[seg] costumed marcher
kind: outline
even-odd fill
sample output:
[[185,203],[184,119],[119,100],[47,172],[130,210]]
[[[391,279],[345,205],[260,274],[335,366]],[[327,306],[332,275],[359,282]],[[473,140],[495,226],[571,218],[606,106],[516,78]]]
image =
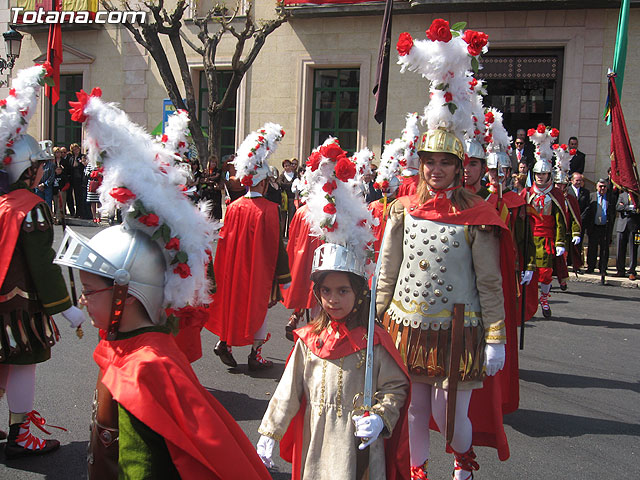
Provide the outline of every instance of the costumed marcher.
[[[409,381],[401,360],[387,333],[375,325],[373,355],[373,390],[377,393],[368,417],[355,407],[356,399],[364,390],[365,378],[366,340],[370,298],[367,282],[371,268],[372,242],[371,225],[372,219],[364,201],[347,182],[354,177],[356,169],[336,142],[312,155],[307,219],[312,224],[312,234],[321,236],[325,243],[315,251],[312,276],[314,293],[322,309],[311,324],[294,331],[296,342],[282,377],[272,397],[259,429],[261,437],[256,448],[265,465],[272,466],[272,452],[276,441],[281,441],[280,454],[287,461],[292,462],[292,479],[334,480],[353,479],[366,460],[358,453],[368,446],[369,479],[404,479],[409,468],[406,434],[406,402],[409,392]],[[355,437],[366,438],[358,447]]]
[[178,179],[185,180],[184,172],[171,164],[171,153],[164,149],[114,105],[102,102],[99,89],[78,93],[78,102],[71,102],[72,119],[86,122],[90,162],[100,157],[104,165],[104,182],[99,190],[102,207],[110,211],[117,207],[123,211],[123,224],[105,229],[89,239],[68,228],[55,262],[78,269],[83,286],[82,302],[100,333],[100,340],[93,354],[100,371],[95,398],[88,463],[90,479],[114,478],[236,478],[269,479],[269,474],[251,448],[251,443],[231,416],[199,382],[185,355],[171,333],[171,329],[182,325],[166,315],[169,307],[173,316],[181,317],[209,301],[207,274],[213,229],[206,214],[194,206],[178,185]]
[[206,328],[221,338],[213,350],[223,363],[233,368],[238,365],[230,349],[234,346],[253,345],[248,360],[249,370],[258,370],[272,367],[273,363],[261,356],[262,345],[268,340],[266,321],[267,309],[281,299],[279,286],[288,287],[291,281],[287,255],[280,233],[280,225],[277,205],[263,197],[268,185],[269,165],[267,159],[275,150],[284,133],[279,124],[267,123],[259,130],[250,134],[242,143],[233,162],[238,177],[249,190],[247,194],[229,205],[218,244],[214,266],[217,287]]
[[[522,309],[524,308],[524,321],[529,320],[536,313],[538,306],[536,262],[536,253],[530,216],[536,214],[535,210],[526,204],[525,199],[508,188],[505,184],[511,170],[511,162],[509,156],[511,148],[510,144],[511,140],[503,124],[503,113],[494,108],[489,108],[485,115],[485,125],[487,144],[487,164],[489,181],[487,187],[480,190],[478,194],[493,206],[509,228],[516,253],[515,260],[515,279],[527,292],[522,300],[522,292],[516,287],[516,296],[520,298],[517,303],[518,311],[517,320],[522,319]],[[505,304],[506,315],[509,315],[508,304]]]
[[297,159],[285,159],[282,163],[283,171],[275,180],[279,187],[281,194],[280,214],[281,232],[283,238],[289,237],[289,227],[296,210],[295,201],[295,195],[292,189],[292,185],[297,177]]
[[55,439],[41,440],[31,433],[31,423],[48,434],[47,426],[40,414],[33,409],[36,383],[36,365],[51,358],[51,348],[59,340],[60,334],[52,315],[61,313],[75,329],[84,322],[84,315],[77,307],[73,306],[60,267],[51,263],[55,253],[52,249],[54,229],[50,210],[39,196],[31,192],[40,183],[44,162],[52,160],[51,142],[38,143],[33,137],[25,133],[29,121],[37,109],[38,94],[46,76],[51,74],[50,67],[34,66],[19,72],[13,81],[9,97],[0,101],[0,155],[2,168],[8,176],[9,192],[0,196],[0,398],[5,391],[10,414],[8,439],[4,450],[7,458],[48,453],[58,448],[60,444]]
[[[289,240],[287,246],[287,253],[291,278],[291,284],[289,288],[281,290],[284,306],[288,309],[294,309],[285,327],[285,335],[287,339],[294,341],[293,332],[307,311],[316,307],[317,303],[312,289],[311,272],[313,257],[313,253],[321,244],[319,237],[310,235],[311,229],[306,217],[308,209],[306,203],[309,187],[307,180],[309,169],[308,165],[305,174],[299,178],[296,188],[299,196],[300,205],[294,215],[289,228]],[[324,144],[313,151],[310,158],[320,154],[320,150],[329,148],[328,145],[333,143],[334,139],[330,137]]]
[[405,150],[403,156],[399,160],[401,171],[401,183],[396,196],[398,197],[412,195],[416,193],[419,180],[419,176],[418,172],[419,166],[419,158],[417,154],[417,147],[419,140],[420,133],[418,125],[418,113],[407,114],[405,129],[402,131],[401,138],[405,145]]
[[536,162],[533,169],[534,177],[534,185],[527,190],[523,191],[528,204],[532,205],[538,214],[532,216],[534,241],[536,248],[536,265],[538,269],[538,280],[540,287],[539,302],[545,319],[551,317],[551,310],[549,304],[549,300],[553,271],[554,256],[563,256],[566,248],[566,213],[564,195],[553,185],[552,176],[552,162],[553,158],[552,141],[558,137],[559,133],[557,129],[551,129],[540,123],[536,129],[528,129],[528,136],[536,146],[535,153]]
[[467,92],[469,96],[471,112],[471,120],[472,128],[465,130],[463,139],[465,151],[464,170],[464,187],[471,192],[476,194],[483,198],[487,195],[488,191],[482,183],[483,178],[487,172],[487,157],[486,144],[490,138],[487,137],[486,130],[483,97],[486,93],[482,80],[478,80],[469,74],[468,88]]
[[580,208],[577,200],[575,196],[569,195],[567,187],[570,180],[570,162],[571,156],[567,144],[556,144],[553,145],[555,157],[555,163],[553,171],[553,180],[555,188],[561,192],[565,201],[564,205],[566,214],[566,234],[565,243],[568,247],[564,255],[554,257],[554,272],[557,278],[562,291],[566,291],[568,287],[567,282],[569,277],[568,264],[573,265],[574,269],[579,269],[582,265],[582,261],[579,246],[581,242],[581,235],[582,225]]
[[[361,195],[366,201],[368,180],[372,178],[373,174],[372,167],[372,162],[375,156],[371,150],[366,147],[355,153],[351,158],[351,160],[355,165],[356,169],[356,173],[354,177],[350,182],[358,195]],[[332,140],[337,141],[337,138]]]
[[[473,128],[468,79],[472,60],[486,50],[487,36],[481,32],[465,31],[453,35],[446,21],[436,18],[427,32],[428,40],[413,40],[408,33],[402,33],[397,45],[402,69],[416,70],[430,81],[430,100],[424,115],[428,128],[420,143],[420,182],[417,195],[398,198],[391,208],[379,260],[381,266],[376,303],[378,317],[389,332],[411,376],[412,394],[409,410],[409,430],[411,454],[411,478],[426,479],[430,450],[430,418],[436,421],[434,427],[446,434],[448,447],[454,454],[454,478],[468,480],[478,468],[472,445],[495,446],[502,461],[510,456],[502,422],[503,402],[502,382],[483,378],[498,374],[512,354],[506,355],[505,348],[516,349],[515,343],[506,340],[515,334],[515,325],[506,325],[504,302],[515,300],[503,293],[505,273],[513,275],[513,249],[506,226],[493,207],[462,187],[464,153],[463,134]],[[464,360],[450,373],[447,366],[450,357]],[[460,333],[452,338],[453,328]]]

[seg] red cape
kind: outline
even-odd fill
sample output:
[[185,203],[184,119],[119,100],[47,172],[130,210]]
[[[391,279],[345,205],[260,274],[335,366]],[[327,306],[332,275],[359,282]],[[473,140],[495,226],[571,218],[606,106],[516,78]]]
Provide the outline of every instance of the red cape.
[[21,226],[27,214],[39,203],[43,202],[41,198],[26,189],[18,189],[1,196],[0,197],[0,285],[2,285],[6,276],[20,232]]
[[200,383],[184,355],[170,335],[158,332],[147,332],[128,339],[112,341],[101,340],[94,352],[94,359],[103,373],[102,381],[116,401],[142,422],[165,439],[171,458],[182,478],[189,479],[271,479],[270,475],[255,452],[255,448],[232,417]]
[[[506,360],[504,368],[496,376],[485,378],[482,388],[473,391],[468,414],[473,426],[473,445],[489,446],[497,449],[500,460],[504,461],[510,456],[508,443],[502,421],[503,414],[510,413],[518,409],[519,399],[519,381],[517,329],[519,322],[516,316],[515,252],[509,230],[497,213],[494,207],[484,201],[480,201],[466,210],[452,212],[449,199],[431,199],[421,206],[416,195],[399,199],[409,214],[416,217],[434,221],[459,225],[492,225],[500,227],[500,252],[502,284],[504,295],[505,325],[507,340],[505,347]],[[430,427],[437,429],[433,420]]]
[[[364,327],[358,327],[350,332],[350,341],[345,335],[336,340],[335,335],[328,335],[326,330],[317,335],[312,332],[313,325],[308,325],[294,331],[294,341],[302,340],[312,352],[321,358],[335,359],[340,358],[366,348],[365,331]],[[405,480],[410,470],[409,442],[407,417],[408,407],[410,403],[410,395],[408,395],[393,432],[392,436],[385,440],[385,450],[386,476],[387,480]],[[300,409],[289,426],[280,444],[280,457],[292,464],[292,480],[299,480],[301,466],[303,425],[306,402],[304,398]],[[381,344],[392,357],[405,374],[409,378],[406,368],[388,333],[376,324],[374,334],[374,344]],[[323,338],[322,346],[318,347],[317,337]]]
[[397,197],[414,195],[417,191],[417,187],[419,182],[419,175],[417,174],[409,177],[403,176],[401,178],[401,184],[398,189],[396,196]]
[[310,279],[314,252],[322,243],[318,237],[310,235],[310,227],[305,218],[306,213],[308,209],[307,205],[302,205],[295,213],[291,221],[289,229],[289,241],[287,247],[287,251],[292,279],[290,287],[285,290],[281,290],[284,306],[289,309],[304,309],[313,307],[316,303],[312,289],[313,283]]
[[209,309],[209,319],[205,327],[232,346],[242,346],[252,344],[256,333],[263,324],[268,308],[270,294],[274,279],[279,241],[279,218],[277,205],[262,197],[254,198],[242,197],[229,205],[221,232],[214,262],[214,273],[218,288]]

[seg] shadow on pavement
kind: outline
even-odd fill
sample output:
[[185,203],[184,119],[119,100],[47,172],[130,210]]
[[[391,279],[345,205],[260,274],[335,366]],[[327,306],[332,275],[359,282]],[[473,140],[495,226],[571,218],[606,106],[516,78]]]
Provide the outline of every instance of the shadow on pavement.
[[549,387],[574,388],[595,388],[612,389],[629,390],[640,394],[640,383],[636,383],[623,381],[575,375],[520,369],[519,372],[520,380],[536,383]]
[[510,426],[519,432],[529,437],[552,437],[563,436],[574,437],[597,434],[610,435],[621,435],[640,436],[640,425],[631,423],[625,423],[611,420],[597,419],[590,417],[579,416],[524,409],[521,409],[504,417],[504,423]]
[[268,406],[269,399],[256,399],[245,394],[229,391],[223,391],[205,387],[205,389],[213,395],[233,417],[237,422],[242,421],[261,420]]
[[568,290],[569,291],[561,292],[565,295],[572,295],[591,298],[599,298],[608,300],[625,301],[640,302],[640,296],[632,297],[627,297],[615,295],[601,293],[585,292],[580,292]]
[[0,464],[3,464],[9,471],[14,470],[18,470],[43,475],[49,480],[67,480],[71,478],[81,480],[87,478],[86,462],[88,441],[79,441],[61,445],[57,451],[41,456],[24,457],[8,460],[4,454],[4,441],[0,450]]
[[565,323],[572,325],[601,327],[615,329],[623,329],[640,330],[640,324],[619,322],[595,319],[591,318],[579,318],[561,317],[552,318],[553,321]]

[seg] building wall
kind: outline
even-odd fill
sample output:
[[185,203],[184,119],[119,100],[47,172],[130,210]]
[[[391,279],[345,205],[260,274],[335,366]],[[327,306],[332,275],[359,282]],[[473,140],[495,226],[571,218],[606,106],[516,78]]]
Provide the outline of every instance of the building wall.
[[[310,146],[310,90],[313,67],[359,66],[361,70],[359,133],[359,147],[370,146],[379,157],[381,128],[372,118],[375,99],[370,93],[375,75],[381,16],[361,16],[357,17],[293,18],[269,36],[256,62],[247,74],[239,93],[237,141],[241,142],[245,134],[270,120],[282,124],[287,133],[278,152],[276,162],[291,156],[304,157]],[[491,12],[395,15],[394,20],[393,45],[400,32],[406,31],[416,38],[424,38],[424,32],[434,18],[445,18],[451,22],[466,21],[468,28],[485,31],[490,37],[490,48],[564,48],[561,115],[559,125],[562,143],[574,134],[580,138],[580,149],[587,155],[586,175],[593,180],[607,171],[610,130],[600,119],[607,93],[606,70],[612,62],[618,11],[614,10],[556,10],[552,11]],[[161,121],[162,100],[168,97],[153,60],[123,27],[108,26],[99,30],[64,32],[63,43],[87,55],[84,60],[69,64],[66,55],[62,73],[85,73],[85,91],[100,85],[105,99],[121,103],[133,120],[152,129]],[[422,112],[428,97],[426,81],[414,73],[400,74],[393,48],[386,137],[391,138],[401,133],[406,112]],[[640,111],[632,108],[640,94],[636,72],[640,67],[634,47],[640,35],[631,28],[623,98],[631,140],[639,130]],[[47,36],[44,32],[25,37],[18,65],[24,67],[44,53]],[[230,64],[233,43],[227,37],[220,46],[218,60],[221,65]],[[202,59],[185,45],[194,80],[202,66]],[[261,19],[273,15],[272,2],[258,2],[256,14]],[[29,131],[40,138],[44,131],[39,118],[33,118]],[[198,45],[196,26],[187,20],[182,28]],[[640,24],[640,11],[631,11],[631,26]],[[177,65],[170,53],[174,73],[180,83]]]

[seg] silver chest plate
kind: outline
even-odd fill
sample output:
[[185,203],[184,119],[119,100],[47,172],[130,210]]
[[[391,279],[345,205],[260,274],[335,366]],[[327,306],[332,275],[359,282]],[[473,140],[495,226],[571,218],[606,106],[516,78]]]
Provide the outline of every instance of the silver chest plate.
[[449,327],[454,303],[465,304],[465,325],[476,325],[480,319],[480,305],[467,228],[463,225],[455,225],[419,219],[406,215],[404,220],[403,259],[396,285],[392,302],[388,312],[392,319],[407,326],[436,329]]

